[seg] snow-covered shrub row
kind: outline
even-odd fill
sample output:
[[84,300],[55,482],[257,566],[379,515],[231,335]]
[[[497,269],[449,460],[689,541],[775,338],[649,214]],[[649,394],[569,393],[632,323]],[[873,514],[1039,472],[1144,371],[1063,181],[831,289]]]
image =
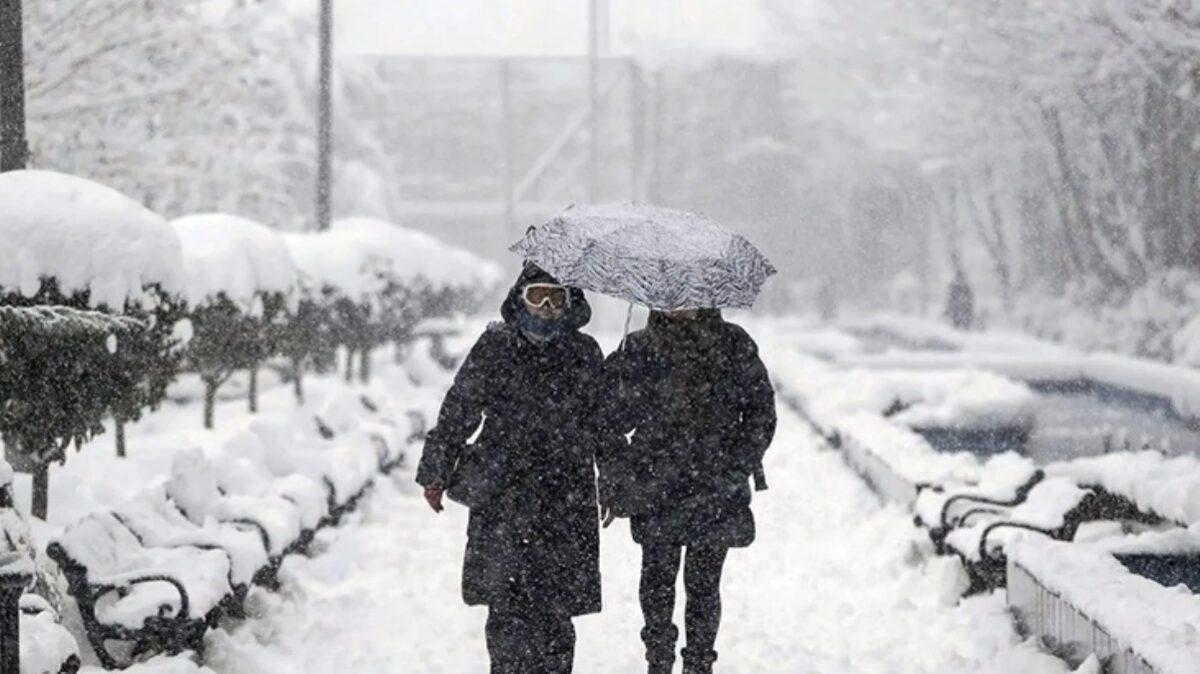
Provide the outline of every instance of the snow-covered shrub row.
[[[6,243],[0,254],[0,308],[66,307],[20,320],[7,313],[0,322],[6,366],[0,374],[1,432],[8,456],[23,470],[34,472],[38,485],[35,512],[44,517],[47,463],[64,459],[67,446],[84,442],[103,430],[102,419],[108,413],[116,420],[118,452],[124,454],[124,425],[161,401],[182,364],[199,374],[205,386],[206,420],[211,426],[216,391],[236,369],[249,371],[248,398],[255,405],[258,367],[282,351],[311,367],[310,352],[330,353],[334,343],[354,347],[403,339],[423,313],[445,305],[447,296],[470,305],[499,278],[496,266],[381,221],[348,221],[337,232],[349,249],[378,251],[386,263],[376,271],[373,304],[387,321],[362,327],[355,304],[335,318],[300,303],[300,281],[289,248],[272,229],[234,216],[219,214],[188,216],[170,224],[134,201],[100,184],[47,171],[18,171],[0,175],[0,236]],[[337,256],[341,248],[332,245],[322,253]],[[97,311],[66,317],[66,310]],[[132,320],[108,320],[120,314]]]
[[[371,352],[389,341],[402,348],[410,341],[414,328],[423,317],[448,317],[459,312],[476,310],[482,300],[501,280],[498,266],[446,245],[428,235],[403,228],[382,220],[367,218],[348,218],[335,221],[330,231],[313,234],[296,234],[285,237],[301,272],[301,305],[328,317],[330,338],[347,350],[346,377],[351,377],[357,356],[360,379],[368,380]],[[301,354],[300,343],[295,346],[293,367]]]
[[[1160,534],[1147,534],[1150,538],[1139,541],[1116,539],[1092,543],[1065,543],[1042,538],[1032,538],[1012,544],[1007,551],[1011,575],[1014,568],[1023,569],[1050,591],[1072,606],[1119,642],[1119,647],[1130,649],[1162,674],[1189,674],[1200,670],[1200,603],[1192,592],[1182,587],[1167,587],[1131,572],[1113,556],[1114,552],[1153,552],[1160,541],[1152,540]],[[1191,550],[1195,551],[1196,532],[1190,532]],[[1182,535],[1173,536],[1176,545]]]

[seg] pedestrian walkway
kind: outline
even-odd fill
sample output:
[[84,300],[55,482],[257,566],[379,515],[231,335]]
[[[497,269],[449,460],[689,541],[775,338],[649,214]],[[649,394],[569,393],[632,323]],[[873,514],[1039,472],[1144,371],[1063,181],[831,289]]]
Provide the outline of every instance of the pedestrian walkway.
[[[724,581],[725,608],[716,671],[726,674],[885,673],[1057,673],[1066,671],[1058,661],[1041,654],[1014,634],[1000,594],[957,602],[958,576],[951,560],[928,557],[908,514],[893,506],[883,507],[834,452],[824,448],[796,416],[781,406],[779,431],[766,465],[771,491],[757,495],[758,542],[749,549],[731,551]],[[323,536],[321,550],[311,558],[289,559],[284,568],[284,592],[258,596],[257,615],[230,635],[214,631],[208,660],[216,671],[239,674],[267,671],[427,674],[484,674],[488,667],[482,632],[486,610],[462,606],[458,586],[467,514],[455,505],[438,517],[429,512],[408,474],[374,492],[359,520]],[[619,674],[643,672],[637,592],[639,549],[630,539],[626,522],[617,522],[601,539],[605,613],[577,619],[579,640],[575,671],[581,674]]]

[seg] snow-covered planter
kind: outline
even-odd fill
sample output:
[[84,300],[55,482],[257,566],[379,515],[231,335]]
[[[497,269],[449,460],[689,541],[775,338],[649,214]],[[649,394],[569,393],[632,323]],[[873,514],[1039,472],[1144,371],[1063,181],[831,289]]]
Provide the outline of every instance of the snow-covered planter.
[[212,213],[184,217],[171,222],[183,245],[184,296],[189,306],[189,325],[186,330],[185,363],[200,376],[205,388],[204,420],[206,428],[212,428],[217,389],[237,370],[248,370],[250,374],[249,402],[252,410],[257,406],[256,373],[264,362],[278,351],[279,338],[289,310],[296,307],[297,269],[283,237],[265,226],[236,216]]
[[[65,450],[73,441],[77,445],[103,430],[101,418],[108,411],[120,422],[136,418],[144,407],[157,405],[174,373],[173,341],[168,327],[175,294],[181,289],[179,240],[165,221],[132,200],[107,187],[83,179],[46,171],[16,171],[0,175],[0,239],[6,243],[0,251],[0,307],[10,308],[1,327],[5,367],[0,374],[0,429],[10,458],[22,470],[35,473],[34,514],[44,517],[47,508],[45,487],[48,462],[65,460]],[[125,320],[116,314],[127,314],[134,320]]]
[[1174,532],[1075,544],[1034,538],[1011,545],[1008,554],[1008,603],[1027,630],[1075,661],[1093,655],[1105,664],[1105,671],[1168,674],[1189,674],[1200,670],[1200,600],[1193,589],[1180,585],[1169,587],[1132,571],[1129,558],[1135,555],[1188,556],[1194,565],[1200,549],[1200,539],[1195,532]]

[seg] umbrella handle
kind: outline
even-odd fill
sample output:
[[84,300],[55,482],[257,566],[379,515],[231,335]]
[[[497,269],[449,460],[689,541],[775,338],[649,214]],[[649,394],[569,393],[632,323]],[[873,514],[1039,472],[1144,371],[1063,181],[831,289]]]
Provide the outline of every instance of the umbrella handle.
[[[634,302],[630,302],[628,307],[627,314],[625,321],[622,339],[618,349],[623,350],[625,346],[629,332],[634,306]],[[619,374],[619,395],[623,398],[625,394],[625,389],[623,373]]]
[[634,310],[634,303],[630,302],[628,307],[627,314],[625,321],[622,339],[619,348],[623,349],[628,336],[631,323],[633,308]]

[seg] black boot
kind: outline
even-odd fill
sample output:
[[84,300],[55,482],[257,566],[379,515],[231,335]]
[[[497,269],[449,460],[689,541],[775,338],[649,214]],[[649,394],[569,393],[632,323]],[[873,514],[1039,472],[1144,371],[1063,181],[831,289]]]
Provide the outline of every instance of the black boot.
[[668,661],[653,661],[648,663],[648,674],[672,674],[674,664],[673,659]]
[[682,652],[683,656],[683,674],[712,674],[713,670],[713,664],[717,658],[716,652],[711,650],[707,650],[696,652],[685,647]]

